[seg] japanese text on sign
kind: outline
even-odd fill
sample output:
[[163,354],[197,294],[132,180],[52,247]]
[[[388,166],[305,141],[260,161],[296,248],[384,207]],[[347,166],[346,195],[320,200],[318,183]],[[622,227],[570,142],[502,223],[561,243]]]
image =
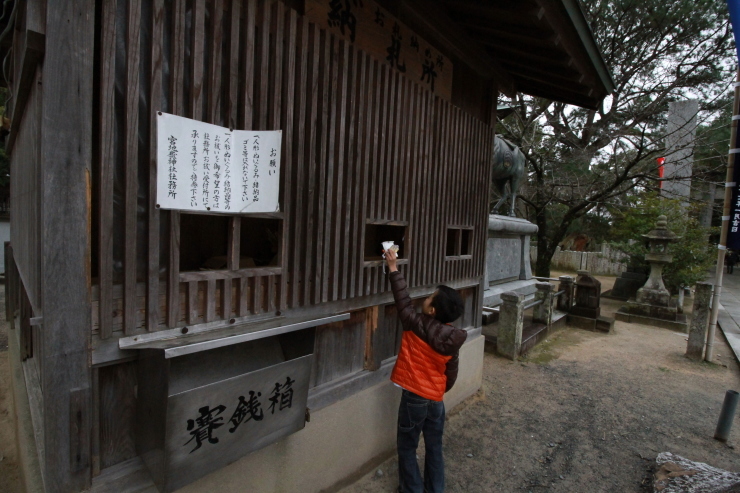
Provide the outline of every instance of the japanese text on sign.
[[[157,157],[158,161],[157,204],[161,209],[169,209],[228,213],[273,212],[278,210],[281,131],[232,131],[226,128],[160,112],[157,118],[158,146]],[[232,153],[234,147],[241,155],[234,159]]]
[[333,33],[353,43],[358,47],[407,77],[445,98],[450,100],[452,84],[453,69],[451,61],[431,45],[427,43],[387,11],[371,0],[307,0],[305,6],[306,15],[314,22]]

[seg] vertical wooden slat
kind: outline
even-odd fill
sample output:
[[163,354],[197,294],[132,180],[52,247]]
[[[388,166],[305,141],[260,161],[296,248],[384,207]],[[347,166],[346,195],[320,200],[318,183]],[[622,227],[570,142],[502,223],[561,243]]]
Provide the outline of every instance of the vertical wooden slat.
[[353,50],[347,42],[341,40],[340,45],[338,94],[334,93],[337,100],[337,129],[338,135],[333,152],[335,157],[335,173],[334,190],[335,191],[333,233],[330,240],[333,251],[331,260],[330,293],[330,299],[335,300],[339,298],[341,284],[344,276],[343,253],[345,235],[343,229],[346,213],[343,200],[346,189],[345,177],[347,176],[348,169],[346,156],[348,117],[347,113],[348,105],[348,92],[351,81]]
[[392,159],[394,142],[396,127],[395,123],[397,103],[397,94],[400,84],[401,75],[394,70],[390,72],[389,83],[388,104],[387,116],[384,127],[384,143],[381,149],[383,153],[383,157],[381,161],[382,171],[382,179],[380,191],[379,218],[384,219],[390,219],[389,215],[390,195],[389,191],[392,178],[393,164]]
[[245,40],[241,56],[241,68],[244,74],[243,86],[240,92],[244,99],[241,115],[241,120],[239,123],[241,129],[253,129],[254,99],[255,49],[255,43],[257,16],[257,0],[246,0],[242,6],[246,8],[243,32]]
[[252,304],[252,309],[253,313],[258,314],[264,312],[263,303],[263,283],[264,277],[250,277],[251,284]]
[[100,174],[99,185],[99,239],[98,266],[100,295],[99,296],[99,317],[100,335],[103,340],[111,336],[112,328],[113,297],[112,293],[113,273],[113,189],[115,157],[114,136],[115,52],[116,35],[115,3],[105,2],[102,7],[102,25],[100,63],[101,68],[100,83],[100,117],[99,128],[100,132],[99,161]]
[[176,211],[171,211],[170,215],[169,242],[169,261],[167,293],[168,300],[167,315],[167,325],[173,329],[177,324],[179,319],[179,295],[180,291],[179,280],[180,244],[180,213]]
[[269,312],[275,312],[278,307],[277,292],[277,281],[276,276],[267,276],[266,281],[267,283],[265,297],[266,295],[266,310]]
[[366,84],[367,80],[368,57],[363,53],[358,51],[356,64],[358,73],[355,98],[356,102],[353,106],[352,114],[355,122],[354,146],[351,151],[350,161],[350,168],[356,172],[352,181],[352,194],[347,203],[347,215],[349,219],[347,230],[350,239],[345,261],[349,271],[346,282],[347,290],[343,292],[343,298],[347,297],[354,298],[356,290],[356,279],[360,274],[360,266],[357,259],[361,256],[363,247],[360,243],[363,233],[360,228],[361,220],[359,213],[363,199],[361,195],[364,164],[362,160],[364,148],[365,126],[366,119],[364,114],[369,113]]
[[[422,163],[423,186],[422,190],[427,190],[434,186],[431,179],[430,166],[431,159],[430,146],[433,129],[434,121],[433,107],[431,103],[433,99],[433,94],[429,91],[423,90],[423,102],[425,114],[425,129],[421,136],[422,156]],[[432,197],[430,193],[424,193],[422,197],[422,246],[424,250],[424,264],[420,270],[419,285],[426,285],[429,281],[432,266],[430,264],[428,254],[431,242],[430,233],[431,222],[437,218],[431,217],[430,208]]]
[[[417,225],[419,218],[418,211],[416,205],[416,196],[418,188],[417,181],[419,179],[418,142],[420,119],[419,99],[420,87],[415,84],[412,88],[409,98],[410,102],[409,110],[410,114],[409,129],[412,133],[413,138],[409,144],[407,165],[409,170],[406,187],[406,209],[408,210],[407,217],[409,222],[405,250],[406,256],[410,261],[409,269],[414,269],[418,266],[419,262],[420,249],[417,236]],[[406,280],[410,283],[412,280],[409,276]]]
[[321,298],[321,302],[327,302],[329,297],[330,280],[334,266],[330,255],[332,247],[331,242],[331,234],[333,203],[333,192],[335,157],[334,151],[337,131],[336,114],[338,85],[339,53],[347,43],[343,40],[338,40],[331,35],[330,89],[328,124],[327,160],[321,162],[326,162],[326,178],[325,182],[328,185],[324,191],[326,203],[325,213],[326,233],[322,239],[326,247],[321,248],[323,256],[322,266],[323,264]]
[[373,98],[378,93],[378,63],[366,55],[367,73],[367,81],[365,99],[366,103],[364,107],[365,114],[364,145],[360,161],[362,167],[361,190],[359,197],[358,218],[358,250],[355,254],[358,275],[356,292],[359,297],[366,294],[364,287],[364,279],[366,272],[363,267],[365,230],[368,211],[368,205],[372,189],[370,185],[369,172],[372,167],[371,160],[376,127],[374,126],[378,108],[377,99]]
[[239,278],[238,309],[238,315],[243,318],[249,314],[249,298],[248,300],[250,278],[246,277]]
[[203,119],[203,93],[204,71],[205,28],[205,0],[193,0],[192,21],[192,27],[190,89],[191,92],[189,100],[190,104],[190,115],[192,119],[199,120]]
[[256,129],[261,130],[267,129],[269,99],[268,101],[269,86],[270,24],[271,26],[272,4],[265,2],[261,2],[261,18],[259,22],[259,65],[257,68],[259,71],[259,83],[258,90],[255,95],[254,105],[257,114]]
[[187,287],[188,301],[187,306],[188,310],[186,322],[190,325],[195,324],[198,316],[198,295],[199,283],[196,281],[192,281],[187,283]]
[[231,278],[227,278],[222,281],[223,283],[221,291],[221,318],[227,320],[231,318],[232,306],[232,299],[233,281]]
[[232,270],[236,270],[240,268],[240,250],[241,228],[241,217],[235,216],[231,218],[229,225],[228,236],[227,265],[227,269]]
[[305,258],[303,266],[303,304],[307,305],[316,300],[315,296],[317,283],[317,266],[312,260],[318,256],[313,253],[317,243],[314,234],[314,218],[318,216],[317,196],[315,192],[317,187],[316,182],[317,155],[318,149],[316,144],[318,127],[321,113],[318,108],[318,101],[320,85],[319,76],[320,52],[320,33],[317,25],[309,24],[309,55],[308,60],[309,66],[307,71],[310,87],[309,91],[310,97],[307,108],[308,112],[306,118],[307,124],[305,129],[307,142],[305,147],[304,164],[307,169],[306,183],[308,188],[305,208],[306,212],[306,236]]
[[215,320],[216,312],[216,304],[217,300],[216,295],[216,279],[211,279],[206,282],[207,285],[205,307],[205,322],[210,322]]
[[146,310],[146,328],[150,331],[156,330],[159,323],[159,279],[160,257],[160,212],[156,205],[157,174],[156,119],[157,112],[162,108],[162,78],[163,46],[164,0],[153,0],[151,26],[152,39],[150,81],[150,90],[149,111],[150,115],[149,130],[149,154],[150,158],[149,173],[148,240],[148,264]]
[[139,106],[140,42],[141,0],[129,0],[127,7],[126,40],[126,82],[125,97],[126,103],[125,108],[124,147],[123,151],[125,167],[125,237],[124,270],[124,334],[131,334],[137,326],[136,288],[137,266],[136,253],[138,173],[138,148]]
[[[171,109],[172,113],[181,116],[185,116],[185,98],[183,81],[185,76],[185,53],[184,44],[180,40],[185,40],[185,28],[186,0],[174,0],[173,15],[172,37],[170,41],[172,52],[171,56],[172,62],[171,68],[170,83]],[[173,328],[177,325],[179,318],[179,298],[180,288],[179,284],[180,240],[180,213],[176,211],[171,211],[169,219],[169,249],[167,295],[167,326]]]
[[[445,162],[446,143],[445,136],[448,128],[447,123],[446,103],[440,98],[436,97],[437,111],[437,126],[438,128],[435,140],[436,146],[434,157],[435,159],[435,175],[434,179],[436,183],[441,183],[444,176],[443,169]],[[434,268],[433,275],[430,282],[434,284],[439,284],[439,271],[444,261],[442,226],[439,221],[445,205],[440,196],[434,203],[434,217],[438,219],[435,221],[432,233],[433,237],[432,242],[433,246],[430,261]]]
[[[288,9],[287,13],[282,11],[282,3],[278,2],[280,15],[279,24],[284,24],[285,34],[285,42],[283,63],[282,104],[282,124],[283,134],[282,173],[284,181],[282,200],[282,208],[285,212],[285,219],[283,225],[283,234],[281,239],[282,251],[281,258],[283,267],[278,292],[280,310],[285,310],[288,305],[288,277],[292,276],[291,287],[298,282],[295,277],[295,268],[293,264],[291,254],[295,247],[293,236],[296,218],[293,208],[296,191],[293,180],[293,167],[299,165],[294,160],[293,149],[296,132],[295,119],[295,83],[297,28],[297,14],[293,9]],[[275,295],[271,294],[269,302],[275,304]]]
[[239,125],[238,116],[239,86],[239,68],[240,42],[242,34],[241,30],[242,0],[230,0],[229,20],[228,69],[228,99],[226,107],[226,114],[224,118],[224,125],[233,130]]
[[303,284],[307,283],[307,274],[305,266],[302,262],[304,255],[303,248],[297,245],[307,245],[307,239],[302,228],[307,220],[304,207],[304,192],[306,188],[304,177],[304,171],[309,161],[305,159],[306,145],[306,121],[308,93],[310,89],[310,83],[307,70],[309,47],[309,23],[305,16],[298,21],[296,38],[299,44],[295,70],[297,83],[295,87],[294,100],[297,111],[296,120],[296,144],[293,148],[292,165],[296,195],[293,204],[293,216],[295,241],[293,247],[289,250],[292,256],[290,264],[291,285],[290,292],[286,294],[289,306],[293,307],[302,306],[301,295]]
[[418,96],[419,108],[418,117],[419,121],[417,143],[417,158],[414,160],[417,173],[416,181],[415,208],[417,212],[414,228],[416,239],[416,252],[413,269],[410,273],[412,280],[412,286],[416,286],[420,285],[422,273],[424,268],[423,264],[424,232],[423,226],[425,218],[422,206],[425,193],[423,192],[425,185],[424,167],[423,166],[425,156],[423,141],[422,137],[427,130],[426,118],[425,91],[420,87]]
[[321,133],[316,136],[319,146],[317,167],[318,171],[317,182],[317,194],[318,210],[316,218],[315,253],[314,284],[314,303],[320,303],[323,298],[324,285],[323,281],[324,255],[324,227],[326,222],[324,214],[326,201],[325,196],[325,186],[327,179],[326,165],[328,150],[328,134],[332,133],[329,127],[329,89],[332,70],[332,56],[331,52],[333,40],[323,29],[320,33],[320,48],[321,52],[320,67],[320,87],[319,106],[321,114],[321,122],[319,126]]
[[211,26],[209,27],[211,44],[208,80],[208,122],[219,125],[222,124],[221,118],[222,90],[221,80],[222,76],[223,38],[223,34],[224,0],[212,0],[211,5]]
[[372,219],[378,219],[382,218],[382,198],[384,194],[385,147],[388,130],[388,114],[390,113],[391,83],[393,76],[391,69],[384,63],[381,82],[381,111],[379,116],[376,155],[374,159],[375,168],[373,173],[374,179],[374,195],[372,205]]

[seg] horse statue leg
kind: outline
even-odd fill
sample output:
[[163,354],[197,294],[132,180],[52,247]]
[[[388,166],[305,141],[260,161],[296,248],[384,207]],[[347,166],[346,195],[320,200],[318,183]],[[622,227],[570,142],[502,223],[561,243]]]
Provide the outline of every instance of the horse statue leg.
[[523,159],[521,165],[516,167],[513,174],[509,179],[509,183],[511,191],[511,203],[509,213],[508,215],[511,217],[515,217],[515,210],[517,194],[520,184],[523,178],[525,173],[525,169]]
[[495,186],[501,197],[496,204],[493,209],[493,214],[498,214],[498,211],[500,208],[506,201],[509,196],[509,192],[506,186],[508,179],[504,179],[500,180],[494,180],[493,182]]

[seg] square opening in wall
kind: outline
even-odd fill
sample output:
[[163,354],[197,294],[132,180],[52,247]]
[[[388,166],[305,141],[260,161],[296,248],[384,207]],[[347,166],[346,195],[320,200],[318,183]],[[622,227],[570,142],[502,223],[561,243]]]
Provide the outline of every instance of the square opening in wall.
[[278,219],[257,218],[241,217],[240,253],[240,268],[247,268],[273,266],[279,266],[282,237],[282,220]]
[[405,246],[406,226],[379,224],[366,224],[365,236],[364,261],[382,260],[382,243],[386,241],[392,241],[399,246],[398,256],[401,260],[405,258]]
[[446,256],[456,256],[460,255],[459,251],[460,229],[456,228],[447,228],[446,252]]
[[472,235],[473,231],[470,229],[461,229],[461,246],[460,255],[465,256],[472,255]]
[[228,233],[230,217],[219,215],[191,214],[181,214],[180,221],[180,271],[189,271],[225,269],[228,249]]

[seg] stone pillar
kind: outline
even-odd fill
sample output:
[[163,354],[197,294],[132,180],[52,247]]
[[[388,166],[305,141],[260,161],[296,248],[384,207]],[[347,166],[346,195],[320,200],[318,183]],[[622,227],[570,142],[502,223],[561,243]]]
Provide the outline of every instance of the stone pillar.
[[537,283],[536,288],[535,299],[542,302],[534,307],[533,322],[545,324],[549,327],[552,321],[552,299],[554,291],[554,286],[549,283]]
[[707,329],[710,312],[710,306],[713,287],[712,283],[700,282],[696,284],[696,290],[693,307],[693,314],[691,322],[687,347],[686,356],[690,359],[697,361],[703,361],[703,356]]
[[563,291],[565,292],[558,297],[557,305],[557,309],[563,312],[569,312],[574,299],[574,279],[570,276],[559,276],[559,282],[558,291]]
[[523,322],[523,305],[524,295],[511,291],[507,291],[500,295],[502,302],[499,317],[497,339],[497,351],[502,355],[515,361],[518,357],[521,349]]
[[664,180],[661,189],[661,195],[668,198],[680,200],[687,207],[690,198],[694,143],[696,134],[698,106],[698,100],[686,100],[669,103],[669,109],[665,140],[666,154],[666,161],[664,165]]

